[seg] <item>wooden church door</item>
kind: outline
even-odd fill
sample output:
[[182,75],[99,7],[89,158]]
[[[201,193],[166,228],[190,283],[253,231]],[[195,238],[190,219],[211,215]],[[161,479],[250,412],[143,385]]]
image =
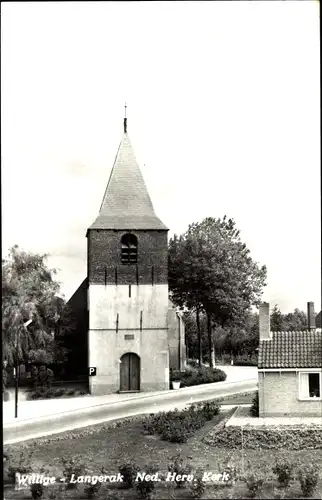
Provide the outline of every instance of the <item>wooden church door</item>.
[[126,353],[121,357],[120,370],[120,392],[129,391],[140,391],[140,357],[133,353]]

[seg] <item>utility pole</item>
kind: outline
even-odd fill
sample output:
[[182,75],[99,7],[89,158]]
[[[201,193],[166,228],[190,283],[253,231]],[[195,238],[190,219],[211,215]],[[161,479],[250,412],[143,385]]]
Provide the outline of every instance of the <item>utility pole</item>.
[[[20,327],[18,326],[16,334],[16,354],[15,383],[15,418],[19,417],[18,416],[18,399],[19,379],[19,375],[18,377],[19,369],[19,333]],[[33,321],[31,320],[27,320],[22,326],[26,329],[28,325]]]
[[18,326],[16,334],[16,358],[15,377],[15,418],[19,417],[18,416],[18,378],[19,358],[19,331],[20,327]]

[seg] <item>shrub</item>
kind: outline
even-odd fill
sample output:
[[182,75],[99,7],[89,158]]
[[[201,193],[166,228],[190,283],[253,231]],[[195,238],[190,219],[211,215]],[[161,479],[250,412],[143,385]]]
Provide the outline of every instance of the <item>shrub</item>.
[[47,387],[39,387],[35,390],[30,392],[29,395],[29,399],[46,399],[57,398],[66,396],[68,397],[72,396],[76,396],[82,391],[77,391],[76,389],[70,388],[61,388],[55,389]]
[[273,491],[273,496],[274,500],[284,500],[286,495],[286,490],[284,489],[278,488],[274,488]]
[[170,382],[177,381],[178,381],[182,382],[182,378],[183,380],[188,372],[189,374],[189,370],[185,371],[182,371],[170,369]]
[[192,359],[188,359],[187,362],[187,367],[190,366],[193,368],[198,368],[199,366],[199,362],[196,360]]
[[205,483],[202,479],[202,473],[198,472],[195,477],[195,479],[191,485],[190,486],[190,490],[192,498],[196,499],[200,499],[203,495],[205,491]]
[[[168,464],[168,471],[177,475],[178,474],[182,475],[184,474],[188,475],[191,471],[191,467],[189,464],[185,464],[183,459],[179,454],[171,458],[172,462]],[[185,486],[186,482],[184,481],[179,481],[175,479],[176,486],[179,488]]]
[[16,473],[24,474],[28,474],[32,472],[32,469],[30,464],[33,453],[33,451],[29,451],[27,454],[24,450],[22,450],[19,456],[16,460],[17,461],[9,459],[9,463],[7,471],[8,478],[12,481],[13,485],[15,482],[16,477]]
[[38,387],[44,388],[46,387],[47,388],[51,387],[53,380],[54,376],[54,372],[48,368],[44,365],[41,365],[38,369],[37,377]]
[[63,396],[65,392],[64,388],[59,388],[54,391],[54,396],[52,397],[59,397]]
[[175,420],[169,422],[166,428],[163,429],[161,433],[161,438],[165,441],[171,442],[174,443],[186,443],[190,436],[190,434],[188,430],[183,426],[179,420]]
[[287,460],[279,459],[275,465],[272,469],[273,473],[277,476],[277,479],[279,483],[282,487],[288,487],[290,482],[293,478],[293,474],[292,474],[294,466],[292,463]]
[[259,494],[262,488],[264,481],[263,477],[260,474],[256,473],[251,473],[247,475],[246,475],[244,479],[246,485],[249,491],[250,496],[253,498],[258,494]]
[[85,486],[84,491],[88,498],[91,499],[95,498],[97,495],[101,487],[101,483],[99,482],[98,482],[94,484],[89,484]]
[[44,491],[43,489],[43,485],[39,483],[35,483],[30,486],[31,494],[31,495],[33,499],[38,499],[42,497]]
[[131,460],[129,460],[119,465],[119,470],[120,474],[124,476],[124,482],[127,487],[132,488],[137,473],[139,469],[137,465]]
[[256,355],[250,355],[252,356],[244,355],[238,355],[233,357],[234,365],[237,366],[257,366],[258,364],[258,356]]
[[250,409],[251,415],[255,417],[259,417],[259,395],[258,391],[257,391],[253,399],[252,405]]
[[124,500],[124,496],[118,491],[109,491],[105,494],[107,495],[101,500]]
[[[155,483],[151,480],[149,480],[145,478],[143,479],[139,478],[137,484],[137,491],[139,496],[144,499],[150,499],[152,495],[153,491],[155,487]],[[158,468],[154,466],[148,466],[146,469],[146,473],[147,475],[151,475],[157,472]]]
[[152,413],[143,420],[143,427],[146,433],[151,435],[154,434],[161,434],[164,427],[168,422],[169,420],[169,414],[174,412],[160,412],[156,414]]
[[35,390],[30,392],[28,396],[28,398],[33,400],[40,399],[47,399],[55,397],[55,392],[53,389],[44,387],[42,388],[39,387]]
[[206,403],[202,403],[194,404],[187,408],[181,411],[177,410],[166,412],[161,412],[155,415],[153,414],[146,418],[143,423],[144,429],[148,434],[159,434],[163,440],[171,442],[181,443],[185,443],[188,439],[195,431],[203,426],[207,420],[210,420],[219,413],[220,407],[214,402],[208,402]]
[[38,369],[34,364],[31,368],[31,373],[33,385],[34,389],[39,388],[50,388],[52,384],[54,376],[54,374],[52,370],[48,368],[44,365],[41,365]]
[[71,491],[70,493],[65,489],[64,485],[59,484],[61,485],[52,485],[49,490],[49,487],[47,490],[46,497],[45,495],[44,499],[53,500],[71,500],[75,498]]
[[63,500],[66,498],[65,491],[63,491],[63,487],[61,484],[60,487],[52,489],[52,487],[48,493],[48,499],[51,500]]
[[170,372],[170,381],[180,381],[182,386],[185,387],[197,385],[217,382],[226,380],[227,374],[221,370],[216,368],[203,367],[199,368],[199,366],[197,369],[193,368],[187,369],[184,371],[174,371],[176,370]]
[[202,409],[203,414],[205,418],[205,420],[210,421],[215,415],[219,414],[220,408],[220,406],[214,402],[207,402],[203,404]]
[[307,466],[302,466],[298,472],[298,479],[300,483],[302,492],[304,497],[308,497],[312,496],[316,488],[319,477],[318,470],[317,472],[316,466],[312,465],[305,465]]
[[33,388],[35,389],[37,388],[39,384],[38,377],[38,368],[36,366],[32,365],[31,368],[31,376]]
[[60,460],[63,467],[63,476],[65,477],[66,481],[66,489],[72,489],[77,488],[77,483],[70,483],[70,480],[72,476],[72,474],[75,474],[75,476],[80,476],[84,470],[84,467],[79,458],[76,457],[71,459],[66,459],[62,456]]
[[76,391],[76,389],[72,388],[68,388],[70,389],[66,389],[64,392],[66,396],[71,396],[75,395]]

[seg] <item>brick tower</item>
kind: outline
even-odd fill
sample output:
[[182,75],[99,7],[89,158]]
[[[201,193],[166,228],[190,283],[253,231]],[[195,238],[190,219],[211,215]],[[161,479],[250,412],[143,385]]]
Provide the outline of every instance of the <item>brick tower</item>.
[[87,230],[88,250],[88,300],[89,318],[88,345],[89,367],[96,367],[96,376],[89,377],[90,390],[91,394],[98,395],[118,392],[164,390],[169,388],[169,355],[167,325],[168,303],[167,233],[168,229],[156,215],[127,133],[127,118],[124,118],[124,132],[110,176],[97,219]]

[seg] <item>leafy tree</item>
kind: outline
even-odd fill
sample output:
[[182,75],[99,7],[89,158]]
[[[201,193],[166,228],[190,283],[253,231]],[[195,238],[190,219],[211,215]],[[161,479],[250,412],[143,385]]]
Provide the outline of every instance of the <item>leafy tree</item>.
[[[2,260],[2,322],[3,356],[7,361],[9,366],[14,366],[17,354],[19,363],[33,362],[47,364],[55,362],[62,362],[65,358],[66,353],[63,347],[63,336],[71,330],[72,326],[70,315],[65,306],[65,301],[58,296],[60,285],[55,279],[56,270],[48,268],[45,262],[47,255],[40,255],[23,251],[16,245],[10,249],[8,258]],[[30,319],[32,323],[27,328],[23,328],[23,324]],[[19,339],[18,350],[16,346],[17,334]]]
[[297,331],[306,330],[307,328],[307,315],[304,311],[300,311],[297,307],[293,312],[283,315],[283,331]]
[[250,256],[250,252],[240,238],[240,233],[237,229],[233,219],[226,219],[225,215],[223,219],[207,218],[200,223],[194,223],[189,226],[187,232],[180,236],[175,235],[169,242],[169,285],[172,299],[178,306],[206,312],[207,320],[207,328],[210,365],[213,366],[214,357],[212,332],[213,326],[225,328],[234,325],[242,324],[249,311],[251,306],[259,304],[263,286],[266,284],[266,266],[260,267]]
[[230,353],[235,356],[240,354],[241,355],[251,355],[255,353],[258,347],[259,339],[259,317],[257,313],[250,312],[244,320],[243,325],[232,326],[229,330],[225,338],[224,347],[223,345],[224,352]]
[[184,315],[185,331],[186,343],[190,357],[194,358],[199,360],[199,365],[201,365],[203,356],[202,349],[202,345],[206,343],[207,337],[207,324],[206,317],[203,311],[197,314],[197,313],[191,310],[185,312]]
[[182,309],[186,308],[195,313],[197,333],[198,337],[198,354],[199,364],[201,367],[202,361],[202,335],[200,317],[203,311],[202,297],[199,295],[198,290],[183,286],[180,286],[180,290],[175,284],[177,273],[182,275],[185,268],[185,263],[189,262],[189,244],[185,247],[184,235],[179,237],[175,234],[169,243],[169,272],[168,274],[170,290],[173,302]]
[[[259,316],[257,312],[250,312],[243,321],[243,324],[233,325],[224,328],[220,327],[213,327],[215,350],[221,353],[234,356],[239,355],[244,355],[248,356],[253,355],[258,347],[259,339]],[[189,311],[184,314],[186,341],[190,356],[194,358],[198,358],[198,345],[196,319],[194,314]],[[201,313],[201,332],[202,340],[205,344],[207,340],[207,323],[205,314]],[[208,356],[204,359],[208,360]]]
[[277,305],[275,305],[270,316],[271,331],[299,331],[307,329],[307,316],[305,312],[301,311],[297,308],[292,311],[294,312],[283,314]]
[[270,315],[270,327],[271,331],[282,331],[283,329],[283,316],[278,306],[279,305],[275,305]]

